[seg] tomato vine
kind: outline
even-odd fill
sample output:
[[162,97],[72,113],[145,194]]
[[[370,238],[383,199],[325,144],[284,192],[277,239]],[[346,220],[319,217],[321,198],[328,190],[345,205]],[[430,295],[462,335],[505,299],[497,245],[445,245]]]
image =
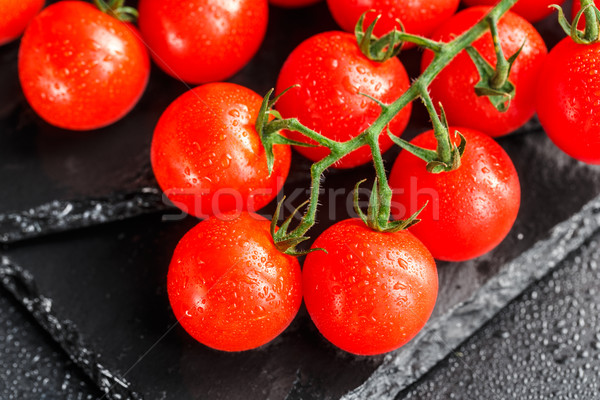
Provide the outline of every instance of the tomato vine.
[[[385,104],[372,97],[367,96],[382,109],[377,119],[359,135],[349,140],[339,142],[326,137],[318,132],[305,126],[296,118],[284,118],[272,108],[279,97],[272,99],[272,91],[265,96],[261,110],[262,115],[257,118],[256,128],[263,142],[267,155],[269,166],[272,165],[272,146],[279,143],[298,144],[282,135],[281,130],[296,131],[328,149],[331,153],[311,166],[311,183],[310,196],[303,216],[294,229],[288,231],[289,221],[278,232],[274,239],[279,248],[286,253],[297,255],[307,253],[295,248],[298,244],[308,239],[307,233],[315,223],[321,179],[327,168],[346,155],[364,145],[368,145],[371,150],[376,177],[367,217],[361,211],[359,214],[371,228],[378,231],[387,232],[403,229],[415,222],[416,214],[404,221],[390,221],[391,212],[392,190],[389,185],[378,139],[395,116],[412,101],[420,98],[429,113],[437,142],[437,151],[419,149],[390,134],[396,144],[427,161],[429,172],[436,173],[450,171],[460,166],[460,158],[466,145],[463,139],[457,147],[451,139],[443,109],[438,113],[429,94],[428,87],[441,70],[462,51],[468,49],[475,63],[480,65],[479,95],[486,95],[499,110],[505,109],[515,90],[507,79],[511,65],[518,53],[505,60],[500,46],[495,46],[499,62],[492,68],[469,46],[490,29],[494,42],[498,42],[496,23],[518,0],[502,0],[477,24],[448,43],[443,43],[404,32],[393,31],[379,39],[371,37],[376,19],[362,35],[363,14],[357,25],[357,38],[360,43],[367,43],[370,47],[362,45],[367,54],[377,59],[392,56],[403,42],[413,43],[433,51],[435,56],[428,68],[417,78],[406,92],[391,104]],[[279,217],[279,207],[272,220],[277,221]]]

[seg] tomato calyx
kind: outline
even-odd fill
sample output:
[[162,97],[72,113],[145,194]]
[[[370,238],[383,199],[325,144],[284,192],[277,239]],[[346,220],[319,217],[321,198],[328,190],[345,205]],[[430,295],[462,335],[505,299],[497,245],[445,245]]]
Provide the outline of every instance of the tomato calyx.
[[[561,7],[557,5],[553,5],[549,6],[558,10],[558,22],[566,34],[572,38],[575,43],[582,44],[590,44],[600,42],[600,11],[595,5],[594,0],[581,0],[581,8],[573,20],[572,24],[568,21]],[[579,23],[582,16],[585,16],[585,27],[583,31],[578,29]]]
[[372,230],[385,233],[392,233],[407,229],[421,221],[417,217],[423,210],[427,206],[428,202],[420,209],[408,218],[404,220],[389,221],[389,215],[385,218],[381,218],[384,201],[382,197],[378,179],[376,176],[371,192],[366,215],[362,210],[360,204],[359,193],[360,185],[366,181],[366,179],[359,181],[355,186],[353,198],[354,210],[363,222]]
[[523,49],[526,42],[524,41],[519,49],[507,59],[505,57],[501,47],[497,24],[497,20],[493,18],[487,18],[489,25],[497,60],[495,68],[472,46],[469,46],[465,49],[476,67],[480,77],[480,81],[475,86],[475,93],[479,96],[487,96],[494,107],[501,112],[507,112],[511,101],[515,95],[515,85],[508,79],[513,65]]
[[305,250],[299,250],[295,247],[311,238],[304,235],[297,229],[288,232],[291,222],[299,211],[301,209],[310,203],[309,199],[295,209],[292,213],[282,224],[278,229],[277,222],[281,213],[281,207],[285,200],[285,195],[277,205],[277,206],[271,221],[270,230],[274,243],[278,250],[285,254],[291,255],[296,257],[305,255],[315,251],[321,250],[326,252],[326,250],[321,248],[313,248]]
[[273,108],[276,102],[289,90],[299,86],[295,85],[286,89],[281,93],[272,99],[270,99],[275,89],[271,89],[264,97],[255,124],[255,128],[261,139],[266,156],[269,176],[270,177],[273,169],[274,161],[274,156],[273,145],[294,145],[308,147],[314,147],[314,145],[290,139],[280,133],[284,129],[289,129],[298,124],[297,119],[283,119],[280,113]]
[[401,21],[397,19],[396,21],[401,30],[394,29],[383,36],[379,38],[373,34],[374,29],[382,14],[377,15],[373,22],[364,30],[364,22],[366,15],[375,10],[368,10],[360,16],[354,31],[358,46],[365,57],[376,62],[384,62],[399,54],[405,41],[410,42],[438,53],[442,51],[444,44],[424,37],[407,33]]
[[[374,10],[369,10],[361,15],[355,26],[355,35],[359,47],[362,53],[370,60],[378,62],[384,62],[393,57],[397,56],[400,52],[404,41],[399,37],[399,33],[395,26],[392,31],[379,38],[372,33],[382,14],[377,15],[373,22],[364,30],[364,20],[366,15],[370,12],[374,12]],[[397,20],[402,32],[405,31],[400,21]]]
[[114,17],[115,18],[123,22],[135,22],[138,17],[138,11],[134,7],[124,6],[125,0],[93,0],[94,3],[99,10]]
[[461,164],[461,158],[465,151],[467,143],[466,138],[459,132],[455,130],[454,134],[460,136],[460,141],[458,145],[451,139],[449,125],[442,104],[439,102],[440,114],[439,116],[428,92],[425,88],[421,93],[421,98],[430,116],[437,142],[437,147],[435,151],[430,149],[424,149],[396,136],[388,129],[388,135],[395,144],[419,158],[423,160],[427,163],[426,167],[428,172],[433,173],[449,172],[458,169]]

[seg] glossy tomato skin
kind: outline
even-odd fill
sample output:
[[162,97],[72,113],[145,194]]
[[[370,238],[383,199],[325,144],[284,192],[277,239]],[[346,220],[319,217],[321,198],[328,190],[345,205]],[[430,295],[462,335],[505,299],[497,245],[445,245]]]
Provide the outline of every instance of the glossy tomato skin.
[[[393,201],[393,214],[396,219],[405,218],[418,210],[428,201],[427,207],[418,215],[421,222],[410,228],[411,232],[422,241],[436,259],[448,261],[463,261],[475,258],[488,252],[497,246],[506,236],[512,227],[517,216],[520,205],[520,186],[519,179],[513,164],[506,152],[490,137],[480,132],[466,128],[451,128],[451,132],[459,131],[467,139],[467,146],[459,169],[434,175],[426,171],[426,162],[403,150],[395,162],[390,175],[390,186],[394,192]],[[432,130],[418,136],[410,142],[415,145],[434,150],[437,146]],[[459,139],[455,136],[454,141],[458,144]]]
[[[405,69],[397,57],[382,63],[370,61],[359,50],[354,35],[335,31],[318,34],[301,43],[289,56],[285,62],[279,75],[276,87],[277,94],[297,83],[300,87],[289,90],[275,105],[285,119],[295,117],[306,126],[332,139],[340,141],[348,140],[356,136],[371,125],[380,113],[380,107],[373,101],[359,94],[359,92],[367,94],[385,103],[391,103],[402,95],[408,88],[410,83]],[[364,146],[341,159],[333,165],[338,168],[350,168],[366,163],[372,159],[368,146]],[[409,121],[412,105],[408,104],[388,125],[394,134],[401,135]],[[307,147],[295,146],[299,152],[315,162],[330,154],[326,147]],[[380,136],[380,146],[383,152],[390,148],[393,143],[385,133]],[[287,132],[288,137],[305,142],[310,141],[297,132]]]
[[269,3],[276,6],[286,8],[296,8],[303,7],[315,4],[323,0],[269,0]]
[[[564,2],[564,0],[519,0],[511,9],[511,11],[521,16],[532,23],[541,20],[556,11],[555,9],[548,7],[553,4],[560,4]],[[489,6],[493,6],[497,4],[499,0],[465,0],[464,3],[469,6],[481,6],[485,5]]]
[[262,100],[259,95],[247,88],[231,83],[212,83],[197,87],[185,93],[173,102],[162,115],[155,129],[151,149],[151,162],[156,179],[168,198],[184,211],[201,218],[235,209],[255,211],[261,208],[274,198],[281,188],[288,174],[290,164],[291,150],[288,145],[275,145],[274,150],[275,160],[272,173],[269,177],[265,152],[254,126]]
[[139,5],[139,24],[142,35],[148,46],[152,51],[152,58],[163,71],[177,79],[194,84],[225,80],[233,75],[249,62],[259,48],[266,31],[268,15],[268,7],[267,0],[240,0],[235,2],[218,0],[140,0]]
[[[327,0],[329,8],[336,22],[347,32],[353,32],[356,24],[361,15],[367,11],[372,10],[376,11],[368,14],[365,19],[365,28],[373,21],[378,14],[382,15],[375,28],[374,32],[377,36],[381,36],[391,31],[395,28],[400,28],[396,20],[399,19],[407,32],[418,35],[427,36],[438,26],[453,15],[458,7],[460,0],[413,0],[409,1],[391,0]],[[412,44],[408,43],[404,47],[412,47]]]
[[30,105],[41,117],[52,125],[71,130],[91,130],[111,124],[125,116],[134,106],[142,95],[148,81],[150,64],[146,49],[132,25],[126,24],[100,11],[90,4],[78,1],[62,1],[48,7],[32,20],[22,39],[19,54],[19,77],[25,95]]
[[9,42],[21,35],[31,20],[42,8],[45,2],[44,0],[2,0],[0,3],[0,46]]
[[405,344],[417,334],[426,323],[434,307],[438,290],[438,281],[436,265],[431,255],[424,245],[409,232],[385,233],[376,232],[367,227],[358,219],[340,221],[326,230],[315,242],[313,246],[326,249],[327,253],[318,250],[307,255],[303,268],[304,301],[311,318],[323,336],[335,345],[348,352],[360,355],[373,355],[391,351]]
[[[547,52],[543,39],[531,24],[516,14],[508,12],[500,20],[498,26],[502,49],[506,57],[514,54],[526,40],[524,48],[514,64],[509,78],[516,88],[516,93],[507,111],[503,113],[495,109],[487,97],[480,97],[475,94],[474,87],[480,80],[477,70],[467,53],[463,50],[434,80],[430,88],[434,103],[442,102],[450,124],[472,128],[496,137],[510,133],[523,125],[535,114],[535,93],[537,81]],[[448,42],[474,25],[488,13],[490,7],[472,7],[458,13],[440,27],[431,37],[435,40]],[[495,66],[496,60],[491,34],[487,33],[472,44],[486,60]],[[424,51],[421,67],[422,72],[429,65],[433,57],[432,51]]]
[[600,43],[585,45],[577,44],[568,36],[552,49],[545,63],[540,76],[536,105],[539,119],[544,129],[552,141],[562,150],[571,156],[581,161],[592,164],[600,164],[600,77]]
[[225,351],[240,351],[252,349],[265,344],[280,334],[291,322],[299,309],[302,299],[302,287],[300,266],[296,258],[282,253],[275,247],[269,231],[270,221],[258,215],[245,212],[238,214],[229,213],[203,221],[187,233],[176,247],[169,269],[167,280],[168,295],[174,314],[185,330],[198,341],[212,348]]

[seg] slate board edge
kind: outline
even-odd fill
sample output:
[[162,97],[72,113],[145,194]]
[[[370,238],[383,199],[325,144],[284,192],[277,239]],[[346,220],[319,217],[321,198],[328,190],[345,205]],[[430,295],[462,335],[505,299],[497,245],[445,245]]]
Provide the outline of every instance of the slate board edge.
[[41,327],[60,346],[75,365],[80,368],[103,394],[101,399],[112,400],[142,400],[142,396],[131,389],[131,385],[124,377],[106,368],[102,363],[99,355],[86,344],[75,325],[71,321],[59,319],[52,310],[52,300],[40,294],[32,274],[18,265],[14,264],[8,257],[0,255],[0,284],[5,289],[21,304]]
[[600,229],[600,196],[597,196],[583,207],[581,211],[552,228],[548,238],[539,241],[515,259],[504,265],[500,271],[467,300],[457,305],[449,312],[431,321],[418,336],[401,349],[386,356],[383,362],[377,369],[362,385],[342,396],[342,400],[377,399],[383,400],[394,399],[400,391],[416,381],[447,356],[465,340],[473,334],[511,301],[533,283],[552,271],[556,266]]
[[0,244],[9,244],[55,233],[59,233],[127,219],[149,213],[160,212],[171,208],[163,199],[162,192],[155,188],[148,187],[136,191],[120,193],[111,196],[62,201],[57,200],[42,204],[33,208],[26,210],[0,214]]

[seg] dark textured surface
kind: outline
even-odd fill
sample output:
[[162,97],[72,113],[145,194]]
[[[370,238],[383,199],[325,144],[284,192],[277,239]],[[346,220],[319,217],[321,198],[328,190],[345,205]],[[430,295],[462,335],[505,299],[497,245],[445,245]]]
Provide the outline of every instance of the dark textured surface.
[[414,385],[397,396],[396,400],[499,399],[577,399],[594,400],[600,397],[600,232],[560,265],[556,270],[532,286],[495,317],[479,332],[460,346],[446,359]]
[[49,339],[47,334],[28,317],[23,311],[22,306],[11,300],[4,290],[0,290],[0,400],[40,400],[44,399],[85,400],[97,399],[100,393],[94,386],[89,384],[82,372],[70,362],[67,356]]
[[53,300],[45,296],[39,291],[36,282],[30,272],[13,263],[8,257],[2,256],[0,260],[0,279],[3,288],[25,307],[28,313],[45,332],[60,346],[70,359],[93,383],[104,395],[107,400],[140,399],[139,395],[130,389],[130,384],[123,378],[105,368],[97,352],[90,350],[76,327],[69,320],[63,320],[53,311]]

